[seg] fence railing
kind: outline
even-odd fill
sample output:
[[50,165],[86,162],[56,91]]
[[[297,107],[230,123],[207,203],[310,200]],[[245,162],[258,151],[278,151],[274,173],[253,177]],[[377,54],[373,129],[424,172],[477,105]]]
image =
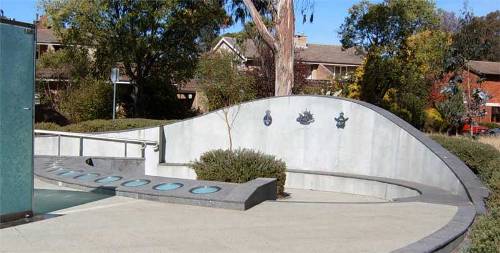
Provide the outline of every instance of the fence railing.
[[93,140],[98,140],[103,141],[123,143],[124,145],[124,157],[127,157],[128,144],[141,144],[141,157],[144,158],[145,156],[145,150],[148,145],[153,146],[155,151],[159,151],[159,145],[157,141],[155,141],[140,139],[123,138],[111,137],[99,136],[86,134],[74,133],[54,131],[42,130],[34,130],[35,136],[53,136],[57,137],[57,156],[61,156],[61,137],[79,138],[79,156],[83,156],[84,146],[84,139]]

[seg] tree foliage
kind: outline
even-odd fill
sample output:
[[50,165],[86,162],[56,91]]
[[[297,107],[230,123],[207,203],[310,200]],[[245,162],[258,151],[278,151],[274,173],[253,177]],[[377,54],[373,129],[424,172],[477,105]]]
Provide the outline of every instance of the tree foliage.
[[[275,85],[274,89],[275,95],[291,95],[295,80],[294,73],[294,67],[295,65],[293,41],[295,33],[295,4],[299,3],[304,23],[308,20],[307,16],[312,12],[313,5],[311,0],[294,1],[292,0],[232,0],[231,3],[234,20],[244,23],[247,17],[251,17],[261,41],[268,47],[268,51],[272,52],[274,59],[274,79]],[[311,13],[309,21],[313,22],[313,16]]]
[[[253,86],[255,90],[257,99],[258,98],[270,97],[275,95],[275,79],[276,75],[275,60],[274,53],[263,40],[261,35],[257,30],[253,22],[247,22],[244,26],[243,30],[237,33],[227,34],[223,36],[235,38],[239,47],[246,51],[247,42],[250,41],[255,45],[257,56],[252,60],[255,61],[256,68],[252,67],[246,71],[254,80],[254,84]],[[303,63],[300,59],[296,58],[294,61],[294,85],[292,90],[294,94],[300,93],[306,83],[306,80],[310,70],[308,65]]]
[[101,119],[110,118],[112,113],[112,86],[103,81],[90,78],[79,80],[78,85],[74,85],[65,90],[59,102],[61,110],[72,122],[78,122],[96,119]]
[[446,99],[436,104],[436,107],[439,112],[444,118],[451,128],[447,129],[449,134],[452,130],[457,134],[459,130],[463,123],[463,116],[466,110],[463,102],[464,98],[463,92],[461,88],[458,84],[458,79],[450,79],[450,86],[448,86],[446,90],[442,90],[444,95],[445,93]]
[[209,110],[214,110],[233,105],[256,98],[256,92],[253,86],[254,80],[244,72],[238,69],[239,64],[240,64],[233,54],[215,52],[203,56],[199,63],[197,71],[197,79],[199,80],[203,93],[207,96]]
[[453,70],[464,66],[467,60],[475,60],[500,61],[500,11],[492,12],[482,17],[475,17],[472,12],[466,11],[459,21],[461,26],[460,30],[453,35],[453,41],[452,50],[449,57],[451,61],[449,64],[449,69]]
[[[172,0],[158,1],[124,0],[93,0],[89,1],[71,0],[44,0],[42,5],[51,20],[54,29],[70,51],[86,54],[92,63],[88,73],[94,78],[104,80],[108,78],[110,69],[119,63],[127,76],[131,78],[134,89],[135,106],[134,115],[146,115],[146,111],[153,108],[148,103],[153,100],[147,98],[154,86],[169,90],[173,88],[167,86],[179,83],[192,77],[199,56],[202,50],[217,34],[221,25],[228,20],[220,1]],[[170,96],[169,100],[174,101],[175,92],[165,92],[164,94]],[[154,117],[165,117],[165,114],[160,113]]]
[[458,16],[453,12],[449,12],[445,10],[441,9],[438,9],[439,26],[439,30],[450,34],[453,34],[459,31],[460,27],[460,21]]
[[51,74],[49,78],[55,80],[50,82],[42,81],[37,81],[37,89],[40,95],[41,104],[47,105],[62,115],[71,122],[77,122],[99,118],[110,118],[112,109],[112,93],[111,86],[103,80],[94,77],[90,74],[91,62],[88,56],[81,51],[64,48],[57,51],[44,53],[37,61],[37,69],[41,69]]
[[424,110],[428,102],[428,97],[432,82],[442,72],[443,58],[449,44],[449,39],[446,33],[437,31],[439,17],[433,2],[425,0],[410,1],[398,0],[386,0],[380,3],[374,4],[367,1],[363,1],[349,9],[349,14],[340,30],[341,41],[344,48],[356,47],[366,54],[363,74],[358,83],[360,88],[360,99],[387,108],[417,127],[422,127],[425,116]]
[[373,4],[365,0],[350,8],[344,22],[340,28],[341,42],[344,48],[358,47],[367,52],[376,50],[381,54],[385,56],[390,56],[395,55],[399,52],[402,45],[408,37],[418,32],[426,30],[437,25],[438,21],[434,4],[427,0],[417,0],[413,1],[399,0],[386,0],[378,4]]
[[[454,113],[451,117],[446,117],[449,124],[455,128],[464,123],[474,124],[475,118],[485,116],[484,106],[490,97],[485,91],[481,90],[481,83],[485,80],[481,77],[471,80],[471,74],[463,75],[468,71],[468,61],[473,60],[487,60],[498,61],[500,58],[500,10],[490,13],[484,17],[475,17],[472,12],[466,10],[459,19],[459,24],[460,28],[456,32],[452,34],[452,42],[446,55],[445,60],[445,70],[451,73],[448,83],[442,89],[445,96],[445,101],[440,101],[437,108],[443,111],[446,107],[448,112],[453,109]],[[462,100],[462,105],[458,106],[459,100]],[[461,85],[463,81],[466,85]],[[463,101],[467,102],[463,106]]]

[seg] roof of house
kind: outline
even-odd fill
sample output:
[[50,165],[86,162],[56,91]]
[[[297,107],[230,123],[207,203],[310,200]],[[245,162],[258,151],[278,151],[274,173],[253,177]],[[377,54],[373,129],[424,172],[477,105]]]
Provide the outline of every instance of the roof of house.
[[241,43],[238,43],[236,39],[231,37],[223,37],[219,42],[216,47],[221,43],[225,41],[231,47],[236,50],[237,50],[237,53],[241,53],[240,57],[241,56],[248,59],[249,58],[254,58],[258,57],[258,53],[257,48],[253,41],[249,39],[245,40]]
[[69,75],[69,71],[67,67],[59,68],[60,69],[48,68],[43,68],[37,67],[36,72],[36,79],[39,80],[67,80]]
[[37,43],[60,44],[58,43],[61,43],[60,39],[55,35],[52,29],[42,28],[37,28]]
[[[306,62],[314,63],[337,64],[360,65],[362,62],[363,57],[359,54],[358,54],[354,48],[343,50],[341,45],[337,45],[306,44],[308,45],[304,48],[296,48],[296,59]],[[223,37],[214,48],[214,51],[224,42],[244,58],[246,59],[250,59],[258,57],[258,53],[257,48],[252,40],[248,39],[238,44],[235,38],[227,37]]]
[[296,58],[306,62],[330,63],[331,64],[337,63],[342,64],[360,65],[362,63],[363,57],[356,53],[355,49],[351,48],[346,50],[342,50],[342,46],[338,45],[328,45],[312,44],[308,44],[306,48],[302,49],[298,49],[296,54]]
[[469,60],[468,65],[472,71],[478,74],[493,75],[500,75],[500,62],[477,61],[470,61]]

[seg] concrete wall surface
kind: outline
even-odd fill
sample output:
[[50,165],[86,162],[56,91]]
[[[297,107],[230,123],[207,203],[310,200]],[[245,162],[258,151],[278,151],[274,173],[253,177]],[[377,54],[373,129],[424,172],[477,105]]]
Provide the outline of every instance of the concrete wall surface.
[[[142,144],[131,143],[127,143],[127,151],[125,157],[125,146],[124,142],[118,142],[103,140],[83,139],[83,156],[94,157],[115,157],[142,158]],[[138,139],[142,140],[155,141],[159,142],[160,136],[160,127],[134,129],[125,131],[109,132],[87,134],[93,136],[112,137],[126,139]],[[57,136],[37,136],[34,141],[34,150],[35,155],[50,155],[54,156],[58,155],[58,145],[59,141]],[[79,156],[80,148],[80,140],[76,137],[66,137],[62,136],[60,140],[60,156]],[[160,154],[159,150],[155,150],[154,146],[147,144],[145,151],[145,171],[148,173],[155,170],[159,162]]]
[[[370,108],[360,102],[332,97],[306,96],[292,96],[288,97],[277,97],[249,102],[187,120],[164,126],[166,143],[165,150],[165,163],[189,163],[199,158],[205,151],[230,148],[227,121],[231,127],[233,148],[249,148],[273,155],[286,162],[288,169],[294,169],[345,173],[399,179],[433,186],[444,189],[456,194],[466,195],[465,190],[460,181],[446,163],[419,139],[378,111],[389,112],[375,107]],[[313,114],[314,122],[307,125],[300,124],[296,119],[306,110]],[[344,128],[337,128],[335,119],[342,112],[347,119]],[[263,123],[263,119],[269,109],[273,124],[267,126]],[[314,183],[302,179],[303,188]]]

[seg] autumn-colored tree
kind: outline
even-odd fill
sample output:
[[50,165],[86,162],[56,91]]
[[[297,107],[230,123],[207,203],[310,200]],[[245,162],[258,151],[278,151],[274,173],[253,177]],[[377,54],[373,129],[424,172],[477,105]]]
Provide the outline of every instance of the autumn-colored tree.
[[424,118],[424,110],[428,102],[428,97],[433,78],[442,72],[443,60],[449,40],[445,32],[435,31],[439,21],[436,9],[432,1],[424,0],[410,1],[400,0],[387,0],[374,4],[367,1],[363,1],[349,9],[349,14],[340,30],[341,40],[344,48],[356,47],[366,53],[365,61],[362,78],[358,82],[360,89],[360,99],[383,107],[388,109],[417,127],[422,127]]

